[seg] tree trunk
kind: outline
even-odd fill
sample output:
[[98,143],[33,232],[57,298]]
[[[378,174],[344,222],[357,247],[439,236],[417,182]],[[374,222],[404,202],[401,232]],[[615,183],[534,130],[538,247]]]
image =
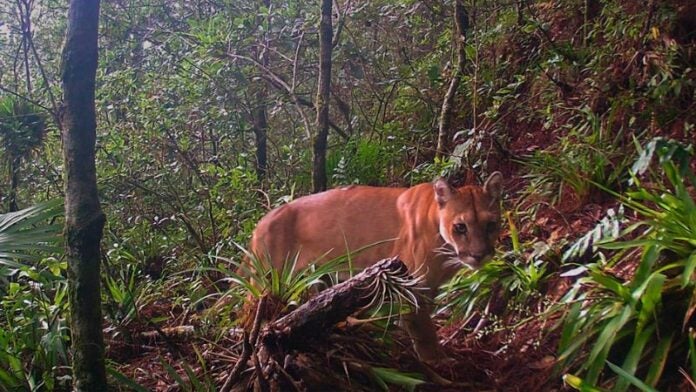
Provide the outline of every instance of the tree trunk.
[[317,118],[316,122],[317,132],[314,139],[313,146],[314,159],[313,160],[313,189],[314,193],[323,191],[327,189],[326,159],[327,140],[329,125],[329,113],[332,47],[333,32],[332,23],[332,0],[322,0],[319,34],[320,53],[318,90],[316,102],[317,108]]
[[[267,100],[268,94],[266,85],[261,83],[254,95],[254,107],[252,111],[253,123],[256,145],[256,171],[258,183],[262,184],[267,176],[267,132],[268,128],[267,111]],[[256,46],[256,56],[264,69],[269,69],[270,60],[269,59],[269,42],[267,34],[268,29],[264,29],[264,33],[259,39],[262,44]],[[269,14],[267,22],[270,26],[270,14],[271,0],[263,0],[262,2]],[[258,22],[263,24],[263,21]]]
[[457,52],[457,63],[452,72],[452,77],[442,105],[439,122],[439,126],[436,156],[440,158],[444,156],[448,147],[451,136],[451,121],[456,92],[459,86],[464,69],[466,59],[465,44],[466,44],[465,37],[469,22],[468,19],[468,14],[461,0],[457,0],[455,4],[454,22],[455,26],[455,37]]
[[516,4],[517,22],[518,26],[523,26],[524,24],[524,16],[525,0],[516,0]]
[[97,40],[98,34],[99,0],[70,0],[67,34],[62,56],[62,77],[64,101],[63,126],[63,153],[65,168],[65,207],[66,225],[65,229],[71,315],[71,325],[73,364],[73,389],[79,391],[103,391],[107,390],[105,369],[100,292],[100,244],[105,217],[100,208],[97,190],[95,159],[96,126],[95,103],[95,82],[98,53]]
[[257,180],[259,183],[263,183],[267,174],[267,127],[268,129],[267,118],[266,102],[267,95],[265,91],[260,90],[256,93],[255,102],[255,107],[252,114],[256,146],[256,170]]
[[17,202],[17,193],[19,185],[19,171],[21,162],[21,158],[17,157],[13,157],[10,162],[10,178],[9,207],[8,212],[14,212],[19,210]]

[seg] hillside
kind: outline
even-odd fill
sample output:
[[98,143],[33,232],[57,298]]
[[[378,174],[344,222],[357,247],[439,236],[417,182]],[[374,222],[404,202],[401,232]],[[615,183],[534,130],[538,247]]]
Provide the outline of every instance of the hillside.
[[[696,3],[686,0],[483,1],[333,1],[330,88],[322,98],[320,87],[320,3],[260,1],[115,1],[101,3],[96,95],[96,161],[99,198],[107,219],[101,247],[103,329],[111,390],[220,390],[233,372],[233,390],[294,390],[555,391],[696,390],[694,330],[696,248],[696,158]],[[499,243],[491,260],[479,270],[463,270],[440,289],[433,317],[446,358],[428,364],[418,359],[398,313],[408,309],[408,278],[384,281],[380,293],[397,293],[291,347],[277,346],[283,360],[257,359],[260,344],[249,338],[308,301],[346,263],[293,273],[256,264],[249,271],[249,240],[258,220],[269,211],[318,189],[316,162],[326,170],[325,185],[411,186],[445,176],[451,185],[480,184],[497,170],[504,178]],[[68,267],[57,236],[62,224],[60,200],[36,208],[10,225],[13,211],[64,197],[65,167],[61,156],[60,45],[66,27],[67,5],[44,0],[0,6],[0,147],[3,151],[0,220],[0,390],[70,390],[70,323],[68,319]],[[321,121],[321,104],[328,104],[328,122]],[[14,232],[37,233],[17,240],[11,241]],[[321,144],[321,129],[327,129],[326,145]]]

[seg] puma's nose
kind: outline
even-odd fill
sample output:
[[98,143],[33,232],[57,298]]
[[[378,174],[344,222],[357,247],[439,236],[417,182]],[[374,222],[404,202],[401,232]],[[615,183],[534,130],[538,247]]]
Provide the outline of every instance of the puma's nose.
[[473,258],[478,262],[480,262],[485,259],[488,255],[488,253],[484,253],[472,253],[469,255]]

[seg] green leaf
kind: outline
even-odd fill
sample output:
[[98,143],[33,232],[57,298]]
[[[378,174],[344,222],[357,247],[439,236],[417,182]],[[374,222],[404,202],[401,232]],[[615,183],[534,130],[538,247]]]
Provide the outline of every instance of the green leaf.
[[691,281],[693,273],[696,268],[696,250],[694,250],[687,259],[686,264],[684,268],[684,272],[682,273],[681,286],[682,289],[686,287]]
[[654,316],[653,312],[662,299],[662,288],[667,277],[659,273],[653,273],[646,283],[633,292],[633,296],[634,300],[640,300],[641,304],[641,308],[638,317],[638,323],[636,329],[641,330]]
[[606,274],[600,271],[590,271],[590,274],[592,280],[602,286],[602,288],[609,290],[613,292],[619,297],[626,300],[630,298],[629,292],[627,287],[623,286],[622,283],[613,277]]
[[[652,336],[656,326],[653,324],[635,336],[634,341],[623,363],[622,370],[627,374],[634,375],[637,367],[642,357],[642,354],[645,346]],[[628,389],[629,381],[627,378],[620,378],[614,386],[614,391],[620,392]]]
[[56,223],[48,223],[51,219],[62,214],[63,210],[62,199],[56,199],[29,207],[19,211],[4,214],[0,214],[0,265],[5,265],[14,268],[20,268],[22,264],[17,261],[37,261],[44,257],[35,252],[28,253],[23,251],[52,252],[59,250],[60,233],[63,227]]
[[657,384],[664,369],[664,367],[668,357],[674,333],[660,339],[656,346],[651,365],[645,377],[645,383],[653,387]]
[[420,374],[414,373],[408,373],[389,368],[373,367],[371,370],[374,376],[381,381],[380,384],[386,387],[386,384],[390,384],[397,385],[409,391],[415,391],[416,387],[425,383]]
[[160,358],[160,362],[167,372],[184,391],[190,391],[191,387],[186,383],[184,381],[181,377],[171,365],[164,361],[164,359]]
[[643,283],[648,277],[653,267],[659,256],[660,250],[658,245],[653,244],[648,246],[644,251],[643,255],[640,262],[634,277],[633,276],[632,282],[636,282],[639,284]]
[[586,379],[593,384],[597,382],[600,373],[604,366],[605,361],[611,348],[615,342],[619,331],[628,321],[634,314],[633,309],[629,306],[624,306],[620,313],[609,321],[597,339],[587,361],[589,367]]
[[192,385],[194,391],[201,391],[203,392],[208,390],[203,386],[203,385],[199,379],[188,364],[184,362],[182,365],[188,377],[188,378]]
[[607,360],[607,365],[617,374],[622,378],[626,380],[636,387],[642,391],[647,392],[658,392],[657,390],[651,387],[640,380],[631,374],[627,373],[624,369],[608,361]]
[[429,81],[433,84],[434,84],[440,81],[441,81],[441,73],[440,69],[437,65],[433,65],[427,68],[427,74]]
[[148,389],[142,386],[122,373],[108,365],[107,371],[117,382],[133,391],[138,392],[148,392]]
[[476,56],[476,47],[473,45],[465,45],[465,53],[467,58],[470,59],[474,59]]

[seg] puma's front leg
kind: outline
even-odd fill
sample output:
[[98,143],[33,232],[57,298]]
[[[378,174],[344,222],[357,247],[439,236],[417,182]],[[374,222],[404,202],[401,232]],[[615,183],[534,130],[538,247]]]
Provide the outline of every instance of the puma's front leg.
[[421,360],[427,362],[435,362],[444,359],[445,355],[439,343],[436,328],[430,316],[433,308],[433,302],[434,292],[428,289],[422,296],[418,298],[418,308],[404,316],[405,326],[413,342],[415,351]]

